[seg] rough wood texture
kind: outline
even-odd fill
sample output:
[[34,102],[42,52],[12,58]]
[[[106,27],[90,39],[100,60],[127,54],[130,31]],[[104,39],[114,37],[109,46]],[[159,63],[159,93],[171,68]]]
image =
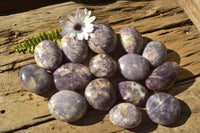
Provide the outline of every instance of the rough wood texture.
[[177,1],[183,8],[188,15],[191,19],[198,29],[200,32],[200,1],[198,0],[177,0]]
[[[41,133],[45,132],[65,132],[76,133],[80,132],[85,133],[114,133],[145,132],[166,133],[170,133],[174,132],[179,133],[187,132],[200,133],[200,93],[199,89],[200,83],[200,34],[183,10],[179,5],[172,0],[155,0],[153,1],[116,1],[111,4],[97,5],[85,5],[72,2],[67,2],[60,4],[53,5],[22,13],[5,16],[0,16],[0,87],[0,132],[24,132],[28,133],[37,132]],[[127,26],[135,26],[142,34],[147,42],[148,38],[164,42],[168,50],[167,61],[175,61],[181,65],[181,73],[178,79],[169,92],[177,97],[181,101],[182,109],[181,117],[175,124],[168,126],[157,125],[150,121],[143,110],[143,120],[140,126],[131,130],[127,130],[113,125],[108,118],[107,112],[101,112],[90,109],[84,117],[84,118],[77,122],[70,124],[56,120],[50,115],[47,106],[48,98],[43,97],[24,91],[19,82],[18,73],[21,67],[31,63],[35,63],[33,55],[29,54],[23,54],[13,53],[11,49],[12,46],[26,38],[34,35],[37,33],[57,28],[59,24],[58,19],[66,19],[64,15],[65,11],[73,15],[77,7],[82,8],[87,8],[93,11],[92,15],[97,17],[97,21],[101,21],[107,23],[112,26],[117,33],[123,28]],[[120,52],[116,51],[113,55],[116,56],[120,56]],[[20,32],[20,35],[15,35],[16,32]]]

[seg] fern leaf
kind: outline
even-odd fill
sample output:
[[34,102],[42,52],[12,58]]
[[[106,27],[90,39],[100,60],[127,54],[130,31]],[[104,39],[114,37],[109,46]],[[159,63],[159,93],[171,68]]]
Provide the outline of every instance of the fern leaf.
[[46,32],[40,33],[30,38],[25,39],[23,42],[21,42],[15,46],[11,48],[13,49],[12,50],[15,52],[19,52],[19,53],[23,52],[24,53],[28,52],[30,53],[34,53],[35,48],[41,41],[46,40],[51,40],[58,44],[59,46],[62,38],[63,37],[59,34],[62,32],[62,29],[58,29],[54,30],[50,32]]

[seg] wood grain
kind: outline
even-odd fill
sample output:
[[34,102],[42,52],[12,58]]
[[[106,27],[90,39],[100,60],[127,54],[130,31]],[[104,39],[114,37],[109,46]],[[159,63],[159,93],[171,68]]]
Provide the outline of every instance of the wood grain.
[[200,1],[198,0],[176,0],[185,11],[191,19],[194,24],[195,24],[199,31],[200,31]]
[[[80,132],[85,133],[115,133],[144,132],[167,133],[175,132],[179,133],[188,132],[200,133],[200,93],[199,89],[200,83],[200,35],[197,29],[180,6],[172,0],[137,1],[129,1],[123,0],[121,1],[116,1],[110,4],[92,5],[70,2],[61,3],[21,13],[4,16],[0,16],[0,89],[0,132],[24,132],[28,133],[37,132],[41,133],[48,132],[65,132],[76,133]],[[135,26],[142,34],[146,43],[151,39],[161,41],[165,44],[168,50],[168,53],[166,61],[175,61],[181,65],[181,72],[179,77],[169,92],[174,95],[180,100],[182,107],[182,111],[180,119],[175,124],[168,126],[157,125],[150,120],[143,110],[143,120],[140,126],[131,130],[124,129],[113,125],[108,118],[107,112],[102,112],[89,109],[86,115],[79,121],[70,124],[56,120],[50,115],[47,107],[48,99],[55,91],[53,91],[45,97],[39,96],[23,90],[20,84],[18,75],[20,68],[28,64],[35,63],[34,58],[32,54],[20,54],[12,52],[11,47],[26,38],[34,35],[37,33],[54,29],[59,25],[58,20],[66,19],[64,13],[74,14],[77,7],[78,8],[87,8],[93,11],[92,14],[97,17],[97,21],[108,23],[118,34],[122,28],[129,26]],[[112,55],[117,58],[122,54],[119,47]],[[113,83],[115,83],[120,80],[117,73]],[[91,52],[85,63],[87,66],[89,59],[93,54]],[[16,32],[20,32],[20,35],[16,36]]]

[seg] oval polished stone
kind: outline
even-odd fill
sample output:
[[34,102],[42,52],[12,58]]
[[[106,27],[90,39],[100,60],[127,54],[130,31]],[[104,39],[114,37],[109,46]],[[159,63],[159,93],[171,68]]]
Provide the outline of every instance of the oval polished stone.
[[148,115],[152,121],[158,124],[165,125],[173,124],[179,117],[180,116],[181,108],[179,101],[173,96],[167,93],[166,93],[160,92],[162,93],[157,93],[151,96],[147,101],[146,106],[146,110]]
[[122,45],[127,53],[136,53],[136,54],[140,53],[141,49],[142,51],[143,45],[143,38],[138,30],[133,27],[125,27],[127,28],[123,28],[120,33],[120,34]]
[[128,129],[137,127],[141,122],[142,120],[142,115],[140,110],[134,105],[130,103],[121,103],[117,105],[112,108],[109,112],[109,118],[112,123],[120,127],[127,128],[128,128]]
[[68,90],[63,90],[58,92],[51,97],[49,101],[48,106],[50,112],[53,117],[59,120],[67,122],[73,122],[79,119],[86,113],[87,107],[87,103],[84,97],[79,94],[76,92]]
[[146,102],[148,95],[148,90],[143,86],[136,82],[132,81],[125,81],[121,82],[118,84],[121,96],[122,96],[123,100],[124,100],[131,103],[135,105],[140,105]]
[[92,73],[97,77],[110,77],[114,76],[115,72],[116,74],[117,69],[117,65],[116,61],[112,59],[109,55],[105,54],[99,54],[93,57],[92,58],[89,63],[89,66]]
[[143,80],[149,75],[150,71],[150,69],[149,64],[147,60],[141,56],[136,54],[127,54],[123,56],[118,60],[121,73],[124,77],[130,80],[136,81]]
[[94,80],[89,83],[85,90],[85,97],[88,102],[94,109],[99,110],[106,111],[110,109],[113,105],[116,99],[116,95],[115,91],[111,82],[104,78],[99,78]]
[[36,65],[32,64],[29,65],[25,66],[20,70],[19,75],[21,84],[25,90],[38,94],[42,94],[50,90],[53,82],[52,74],[51,76],[49,73],[47,73],[45,69],[41,68]]
[[92,75],[89,69],[85,66],[81,64],[77,63],[66,63],[57,69],[53,74],[54,78],[54,82],[57,89],[60,90],[80,90],[85,88],[90,81],[92,77]]
[[63,44],[63,52],[66,58],[70,60],[72,62],[76,62],[80,63],[84,61],[86,58],[88,54],[88,49],[87,42],[84,40],[78,40],[73,38],[69,38],[66,42],[62,42]]
[[167,50],[164,44],[158,41],[152,41],[148,43],[144,49],[142,56],[148,60],[150,64],[154,67],[156,67],[160,65],[164,62],[165,59],[167,54]]
[[147,78],[145,82],[148,89],[155,91],[164,91],[171,87],[175,81],[179,74],[179,69],[180,69],[178,64],[175,62],[167,62],[159,66],[155,69],[154,70],[151,75]]
[[88,42],[89,47],[95,52],[98,53],[109,53],[115,50],[116,48],[117,42],[116,44],[117,40],[117,37],[113,29],[108,25],[102,22],[98,22],[94,23],[94,28],[93,32],[89,33],[89,37]]
[[62,53],[60,49],[56,43],[55,42],[48,40],[46,40],[41,42],[36,46],[34,54],[35,60],[37,65],[45,69],[52,70],[54,70],[60,66],[62,62]]

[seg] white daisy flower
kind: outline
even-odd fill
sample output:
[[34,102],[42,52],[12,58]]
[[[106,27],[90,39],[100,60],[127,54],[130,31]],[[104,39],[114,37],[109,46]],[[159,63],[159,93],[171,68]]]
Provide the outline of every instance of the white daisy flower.
[[76,12],[76,14],[74,18],[70,15],[66,13],[67,14],[65,14],[70,21],[66,21],[62,20],[58,21],[60,22],[60,27],[64,28],[64,29],[61,33],[62,36],[65,37],[69,36],[70,38],[74,38],[74,37],[78,39],[79,40],[84,40],[82,39],[88,40],[88,36],[90,36],[87,34],[93,31],[93,26],[92,22],[97,18],[94,16],[90,17],[91,13],[91,11],[87,11],[87,9],[84,9],[82,13],[81,14],[79,9],[77,9]]

